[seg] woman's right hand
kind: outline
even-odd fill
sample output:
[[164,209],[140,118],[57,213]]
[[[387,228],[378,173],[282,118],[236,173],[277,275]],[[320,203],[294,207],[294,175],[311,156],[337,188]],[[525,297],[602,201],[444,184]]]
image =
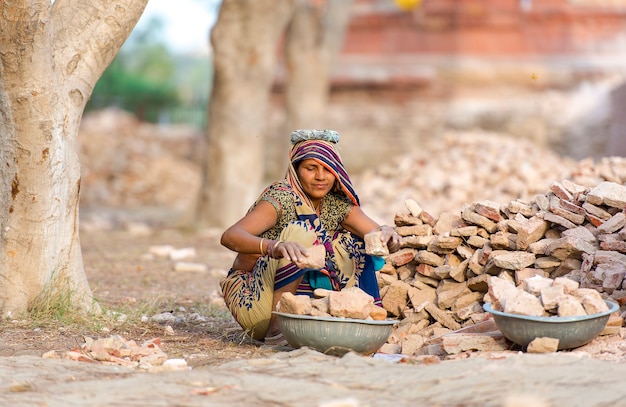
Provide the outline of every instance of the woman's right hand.
[[297,242],[283,241],[278,241],[274,246],[272,250],[272,254],[274,258],[284,258],[292,262],[302,262],[306,256],[307,250],[304,246]]

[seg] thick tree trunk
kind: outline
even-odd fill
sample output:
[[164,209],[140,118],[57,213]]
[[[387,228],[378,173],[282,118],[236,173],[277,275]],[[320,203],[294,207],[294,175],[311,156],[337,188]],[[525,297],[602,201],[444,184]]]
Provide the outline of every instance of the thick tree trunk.
[[242,216],[260,191],[264,170],[264,144],[263,135],[267,121],[269,94],[274,77],[276,61],[276,47],[292,14],[295,0],[224,0],[221,6],[219,18],[211,34],[215,61],[213,86],[208,111],[207,144],[206,161],[203,168],[203,183],[196,210],[197,226],[227,227]]
[[5,316],[25,312],[39,296],[71,295],[71,303],[84,311],[94,308],[92,296],[84,271],[79,238],[79,217],[80,165],[77,157],[76,140],[83,111],[95,84],[132,30],[148,1],[121,0],[104,2],[92,0],[56,0],[51,7],[50,0],[4,0],[0,6],[0,152],[2,166],[0,177],[0,310]]

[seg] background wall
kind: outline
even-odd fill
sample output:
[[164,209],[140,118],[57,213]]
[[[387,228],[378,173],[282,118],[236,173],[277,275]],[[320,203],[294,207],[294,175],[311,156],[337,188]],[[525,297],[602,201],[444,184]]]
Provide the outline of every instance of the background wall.
[[[448,130],[486,130],[531,140],[558,153],[578,159],[624,153],[624,123],[619,112],[624,110],[623,88],[626,78],[626,1],[620,0],[480,0],[424,0],[415,8],[405,11],[389,0],[358,0],[355,4],[342,52],[333,68],[333,83],[326,121],[317,127],[337,129],[342,135],[343,155],[352,171],[359,171],[392,155],[419,149],[427,141],[439,138]],[[282,86],[284,70],[279,67],[273,97],[274,110],[267,131],[270,146],[280,145],[288,140],[289,129],[284,129],[283,90]],[[273,149],[268,154],[268,176],[275,177],[284,173],[284,157],[272,155],[285,150]]]

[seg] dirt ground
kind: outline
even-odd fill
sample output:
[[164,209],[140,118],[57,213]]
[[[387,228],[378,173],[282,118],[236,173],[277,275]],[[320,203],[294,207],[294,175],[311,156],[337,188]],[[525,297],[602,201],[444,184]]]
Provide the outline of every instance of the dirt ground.
[[[125,231],[95,230],[81,232],[85,269],[95,296],[104,309],[129,314],[126,321],[103,318],[91,324],[39,319],[4,321],[0,324],[0,406],[237,406],[241,405],[346,407],[383,406],[502,406],[506,407],[587,406],[626,406],[626,393],[622,378],[626,373],[626,362],[605,360],[568,353],[537,355],[514,352],[493,353],[447,361],[426,359],[419,362],[348,354],[341,358],[324,355],[307,349],[273,348],[248,340],[221,304],[217,292],[219,279],[230,265],[233,255],[218,244],[219,231],[211,231],[195,234],[170,229],[153,231],[149,234]],[[61,353],[80,347],[86,337],[100,338],[112,335],[139,342],[159,337],[164,351],[170,359],[185,359],[188,368],[175,371],[145,371],[131,367],[79,362],[74,360],[41,358],[49,350]],[[208,265],[208,271],[175,271],[172,259],[149,256],[150,248],[169,245],[178,249],[194,248],[198,256],[192,261]],[[171,323],[165,324],[148,318],[158,314],[172,315]]]
[[[75,348],[84,342],[85,335],[94,338],[119,335],[128,340],[141,341],[160,337],[162,347],[170,358],[185,358],[189,366],[212,365],[235,359],[260,356],[272,352],[247,339],[220,302],[217,283],[232,261],[233,255],[218,244],[219,232],[186,233],[173,228],[148,232],[122,230],[81,231],[81,243],[86,274],[95,297],[103,309],[128,314],[129,318],[125,323],[116,322],[113,318],[100,321],[92,327],[84,324],[70,324],[28,319],[3,322],[0,337],[0,356],[40,355],[51,350],[62,352]],[[198,256],[184,261],[208,265],[208,271],[174,271],[174,260],[150,255],[150,247],[172,246],[176,249],[194,249]],[[140,321],[142,310],[148,318],[155,314],[170,313],[178,317],[174,324],[166,324]],[[199,321],[187,317],[196,312],[206,317]],[[166,330],[168,325],[173,328],[173,332]]]

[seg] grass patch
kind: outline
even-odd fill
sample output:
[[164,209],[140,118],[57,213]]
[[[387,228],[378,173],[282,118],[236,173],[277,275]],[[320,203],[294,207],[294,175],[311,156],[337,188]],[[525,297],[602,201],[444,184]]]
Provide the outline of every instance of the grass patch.
[[88,312],[80,305],[76,302],[75,294],[68,284],[62,282],[56,287],[49,285],[29,304],[27,318],[37,325],[46,325],[50,323],[57,322],[65,324],[79,324],[85,322],[88,317]]
[[211,319],[215,319],[222,320],[225,322],[232,320],[232,316],[229,310],[225,307],[213,304],[207,301],[208,302],[196,302],[192,305],[191,309],[195,312],[201,315]]

